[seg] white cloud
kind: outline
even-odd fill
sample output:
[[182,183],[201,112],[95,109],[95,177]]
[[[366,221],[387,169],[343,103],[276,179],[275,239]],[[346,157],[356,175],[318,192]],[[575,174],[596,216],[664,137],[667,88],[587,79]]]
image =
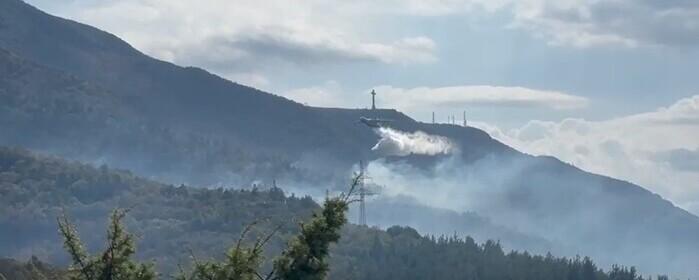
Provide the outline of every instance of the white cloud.
[[77,0],[59,5],[41,0],[34,0],[56,14],[90,24],[114,33],[148,54],[164,60],[184,65],[200,66],[226,76],[237,76],[231,73],[240,72],[244,75],[250,72],[258,72],[265,67],[278,67],[280,63],[306,65],[328,63],[365,62],[396,64],[427,63],[436,61],[436,45],[431,39],[417,34],[413,36],[377,36],[372,31],[374,27],[360,17],[354,17],[361,11],[346,11],[338,7],[341,3],[314,1],[289,2],[280,0],[252,1],[205,0],[199,1],[171,0],[137,0],[107,1]]
[[282,95],[295,101],[301,103],[311,106],[320,107],[346,107],[351,104],[349,100],[346,99],[346,95],[342,91],[340,85],[335,81],[327,81],[321,85],[295,89],[285,92]]
[[[482,85],[478,86],[428,87],[422,87],[406,89],[385,85],[373,87],[377,94],[376,99],[379,106],[390,103],[390,107],[404,112],[411,116],[422,115],[426,112],[437,111],[460,111],[465,107],[486,106],[490,107],[497,106],[523,108],[541,108],[557,110],[567,110],[585,107],[589,101],[585,98],[554,91],[537,90],[520,87],[507,87]],[[328,107],[360,108],[369,106],[369,92],[373,89],[367,89],[353,94],[348,92],[339,84],[335,81],[328,81],[321,85],[295,89],[283,93],[283,95],[298,102],[313,106]]]
[[667,198],[688,210],[699,214],[699,165],[699,141],[699,95],[680,100],[671,106],[650,112],[602,121],[588,121],[581,119],[566,119],[559,122],[531,121],[521,128],[503,131],[494,126],[472,123],[472,125],[482,128],[496,138],[520,150],[537,155],[551,155],[589,171],[631,181],[647,188]]
[[675,46],[696,46],[699,42],[699,1],[627,0],[604,1],[572,0],[560,1],[546,0],[514,1],[514,9],[515,25],[528,29],[546,36],[555,44],[568,44],[581,47],[597,45],[622,45],[632,47],[646,45]]
[[473,86],[429,87],[421,87],[408,89],[398,88],[391,86],[380,86],[374,87],[379,94],[377,99],[403,111],[415,111],[421,108],[439,108],[458,109],[467,106],[478,106],[482,105],[489,106],[534,107],[552,108],[558,110],[575,109],[585,107],[588,102],[586,98],[553,91],[538,90],[520,87],[508,87],[484,85]]
[[[699,2],[690,0],[669,1],[655,0],[447,0],[327,1],[318,0],[300,1],[267,0],[263,1],[241,0],[207,0],[197,1],[175,0],[129,0],[113,1],[75,0],[67,2],[48,0],[29,0],[50,12],[100,27],[123,38],[145,53],[177,64],[199,66],[227,77],[235,77],[264,72],[288,64],[300,68],[316,64],[377,63],[402,65],[438,62],[436,43],[425,34],[407,34],[382,28],[382,22],[393,23],[409,17],[431,17],[447,15],[470,17],[477,15],[510,15],[509,26],[530,32],[553,44],[586,47],[603,45],[638,46],[678,46],[691,47],[699,45]],[[455,34],[462,32],[461,27],[455,26],[446,31]]]
[[652,46],[696,47],[699,43],[699,2],[692,0],[667,1],[663,0],[491,0],[414,0],[404,2],[402,10],[416,15],[433,16],[448,14],[464,14],[468,16],[470,12],[494,12],[509,11],[512,17],[511,27],[524,29],[546,38],[551,44],[584,47],[604,45],[613,45],[629,47]]
[[512,15],[511,27],[524,29],[546,38],[551,43],[557,45],[569,45],[577,47],[586,47],[604,45],[613,45],[629,47],[652,46],[696,47],[699,43],[699,2],[692,0],[667,1],[663,0],[500,0],[494,1],[472,0],[453,0],[449,1],[433,0],[408,1],[405,5],[409,10],[422,7],[427,7],[422,15],[437,15],[487,11],[492,12],[509,11]]

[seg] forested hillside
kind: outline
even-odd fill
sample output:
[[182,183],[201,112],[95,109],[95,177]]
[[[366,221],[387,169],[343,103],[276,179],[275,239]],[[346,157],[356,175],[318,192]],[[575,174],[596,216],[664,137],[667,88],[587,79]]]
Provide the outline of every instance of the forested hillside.
[[[318,206],[311,198],[287,196],[278,188],[244,190],[196,189],[184,186],[174,187],[139,178],[127,172],[111,170],[105,167],[98,168],[53,158],[36,156],[25,150],[0,148],[0,249],[3,255],[21,259],[34,255],[61,266],[67,265],[67,254],[63,251],[55,220],[63,211],[75,220],[82,237],[92,251],[103,242],[106,220],[112,208],[128,206],[130,210],[126,220],[128,228],[138,236],[137,253],[139,260],[154,260],[157,268],[166,275],[173,271],[176,265],[190,265],[189,253],[193,253],[200,259],[219,258],[236,239],[243,228],[254,221],[260,221],[259,233],[280,226],[279,231],[265,249],[269,255],[277,254],[290,236],[298,232],[297,222],[305,220]],[[385,231],[352,225],[348,225],[343,231],[340,241],[331,251],[330,279],[606,279],[640,279],[635,270],[617,267],[608,273],[603,272],[589,259],[570,259],[538,256],[517,252],[505,253],[498,243],[491,241],[479,245],[469,237],[440,237],[422,236],[412,228],[395,226]],[[7,261],[2,263],[0,273],[17,276],[16,280],[40,278],[23,278],[37,270],[56,274],[33,258],[28,264]]]
[[[0,152],[0,252],[8,256],[26,258],[31,255],[36,255],[51,262],[65,263],[67,256],[62,253],[62,246],[56,231],[56,217],[65,209],[68,215],[76,219],[78,227],[85,232],[101,232],[112,209],[119,208],[131,208],[128,224],[142,238],[139,248],[139,256],[145,259],[155,259],[162,265],[161,269],[170,271],[179,263],[187,262],[188,248],[192,248],[198,254],[214,256],[221,251],[221,244],[230,244],[245,225],[257,220],[270,219],[266,227],[281,226],[277,240],[270,243],[271,251],[283,244],[282,239],[296,230],[296,221],[309,215],[318,205],[310,198],[287,197],[280,189],[252,190],[197,189],[181,186],[164,185],[139,178],[126,171],[111,171],[106,168],[96,169],[86,165],[71,163],[49,158],[36,159],[25,151],[2,148]],[[89,247],[101,244],[102,240],[98,234],[91,234],[83,238]]]

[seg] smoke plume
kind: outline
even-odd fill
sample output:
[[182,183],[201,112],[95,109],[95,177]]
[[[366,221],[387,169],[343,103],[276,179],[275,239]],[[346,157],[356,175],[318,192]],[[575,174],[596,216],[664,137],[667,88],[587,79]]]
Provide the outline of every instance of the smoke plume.
[[412,154],[430,155],[451,154],[457,150],[455,145],[447,138],[442,136],[429,135],[421,131],[411,133],[400,131],[384,127],[373,129],[381,138],[372,150],[377,152],[385,156],[404,156]]

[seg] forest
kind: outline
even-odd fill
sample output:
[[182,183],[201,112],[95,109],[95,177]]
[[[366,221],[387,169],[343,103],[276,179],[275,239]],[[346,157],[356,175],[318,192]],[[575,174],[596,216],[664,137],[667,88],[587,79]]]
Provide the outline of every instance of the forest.
[[[71,257],[64,249],[57,218],[64,216],[70,219],[77,235],[82,239],[88,252],[95,252],[106,244],[110,212],[126,205],[129,213],[122,218],[125,228],[134,235],[135,261],[153,265],[154,274],[165,279],[178,275],[178,267],[193,268],[192,256],[204,263],[225,261],[226,250],[235,244],[243,231],[251,224],[257,223],[243,244],[248,245],[272,232],[261,251],[260,271],[271,271],[274,261],[301,232],[299,224],[313,220],[324,208],[311,198],[286,194],[278,187],[255,186],[247,189],[220,188],[208,189],[163,184],[135,176],[127,171],[113,170],[105,166],[97,167],[36,154],[19,148],[0,148],[0,257],[30,260],[26,263],[4,260],[0,271],[6,279],[52,279],[65,273]],[[513,251],[506,252],[496,240],[480,244],[467,236],[426,236],[409,227],[394,226],[385,230],[346,223],[339,232],[339,241],[331,245],[328,255],[328,279],[603,279],[646,279],[652,276],[642,276],[632,267],[615,266],[605,269],[597,266],[589,257],[567,258]]]

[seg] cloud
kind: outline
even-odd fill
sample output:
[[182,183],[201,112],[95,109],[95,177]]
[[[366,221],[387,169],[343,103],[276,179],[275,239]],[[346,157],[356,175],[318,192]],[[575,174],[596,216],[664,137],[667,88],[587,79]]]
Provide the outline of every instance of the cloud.
[[699,95],[682,99],[670,106],[643,113],[601,121],[589,121],[582,119],[566,119],[558,122],[540,121],[531,121],[519,128],[504,131],[495,126],[472,122],[471,125],[482,128],[492,136],[520,150],[537,155],[552,155],[588,171],[630,181],[645,187],[667,198],[688,210],[699,214],[699,188],[695,185],[699,180],[699,105]]
[[[70,1],[28,0],[50,12],[93,25],[116,34],[146,53],[161,59],[183,65],[199,66],[226,77],[250,76],[268,72],[287,65],[296,69],[305,69],[309,66],[357,63],[372,63],[398,65],[431,63],[439,61],[437,43],[426,34],[412,34],[386,26],[394,26],[402,20],[450,15],[473,18],[508,16],[507,26],[535,34],[553,45],[581,47],[606,46],[612,45],[629,47],[650,46],[695,47],[699,44],[699,2],[688,0],[665,1],[659,0],[616,0],[612,1],[564,0],[443,0],[325,1],[315,0],[290,2],[281,0],[251,1],[204,0],[200,1],[170,0],[132,0],[112,1],[76,0]],[[444,31],[456,34],[463,31],[457,25]],[[424,30],[417,26],[409,26],[406,30]]]
[[380,86],[374,87],[379,94],[376,99],[390,104],[403,111],[413,111],[418,108],[431,107],[462,108],[466,106],[495,106],[518,107],[541,107],[559,110],[575,109],[585,107],[588,102],[586,98],[553,91],[538,90],[520,87],[508,87],[484,85],[476,86],[462,86],[440,87],[433,88],[429,87],[421,87],[408,89],[398,88],[391,86]]
[[[569,110],[582,108],[587,106],[588,102],[586,98],[553,91],[538,90],[520,87],[509,87],[482,85],[476,86],[422,87],[406,89],[385,85],[372,87],[377,93],[377,104],[390,104],[391,107],[413,116],[420,115],[434,111],[460,111],[465,107],[476,107],[480,106],[489,107],[497,106],[515,108],[540,108],[556,110]],[[294,100],[311,106],[326,107],[360,108],[367,107],[368,94],[372,89],[366,89],[356,93],[349,92],[336,81],[328,81],[320,85],[294,89],[282,93],[282,95]]]
[[485,12],[491,13],[509,12],[512,18],[509,26],[523,29],[545,38],[552,44],[579,47],[606,46],[612,45],[629,47],[650,46],[694,47],[699,46],[699,2],[691,0],[674,0],[670,1],[658,0],[563,0],[499,0],[495,1],[473,0],[416,0],[403,2],[401,11],[415,15],[428,16],[439,16],[449,14],[459,14],[467,16]]
[[76,0],[58,5],[52,1],[35,0],[31,2],[46,8],[53,13],[93,25],[116,34],[144,52],[157,58],[183,65],[199,66],[225,76],[232,77],[260,72],[266,68],[276,68],[286,64],[306,67],[314,64],[359,63],[399,64],[429,63],[436,61],[436,44],[430,38],[416,34],[412,36],[385,36],[372,32],[375,28],[356,16],[362,12],[356,9],[347,11],[338,7],[341,3],[318,1],[291,2],[278,0],[262,1],[245,1],[209,0],[196,1],[172,0],[136,0],[108,1]]
[[321,85],[295,89],[285,92],[282,95],[293,100],[310,106],[321,107],[346,107],[351,103],[347,99],[340,86],[336,81],[327,81]]
[[655,154],[657,160],[667,162],[674,169],[681,171],[695,172],[699,172],[699,149],[690,150],[682,148],[678,149],[675,149],[664,151],[659,152]]
[[557,44],[568,44],[581,47],[597,45],[620,45],[629,46],[650,45],[673,46],[696,46],[699,42],[699,2],[694,1],[630,0],[602,1],[570,0],[568,1],[521,1],[514,5],[515,24],[546,36]]
[[389,43],[377,43],[354,41],[339,35],[312,37],[306,35],[305,31],[295,30],[272,26],[256,30],[248,30],[242,31],[238,34],[228,34],[207,38],[200,43],[172,51],[178,55],[172,59],[176,62],[188,64],[202,62],[217,68],[229,66],[250,68],[265,62],[287,62],[299,65],[323,64],[361,62],[369,62],[393,64],[427,63],[437,61],[433,53],[436,47],[434,42],[430,39],[425,37],[417,37],[405,38]]
[[523,29],[545,38],[552,44],[579,47],[606,46],[612,45],[628,47],[651,46],[696,47],[699,43],[699,2],[691,0],[674,0],[670,1],[658,0],[563,0],[495,0],[491,1],[477,0],[415,0],[403,2],[402,11],[413,15],[430,16],[440,16],[448,14],[459,14],[467,16],[482,12],[497,13],[504,11],[509,12],[512,18],[509,26]]

